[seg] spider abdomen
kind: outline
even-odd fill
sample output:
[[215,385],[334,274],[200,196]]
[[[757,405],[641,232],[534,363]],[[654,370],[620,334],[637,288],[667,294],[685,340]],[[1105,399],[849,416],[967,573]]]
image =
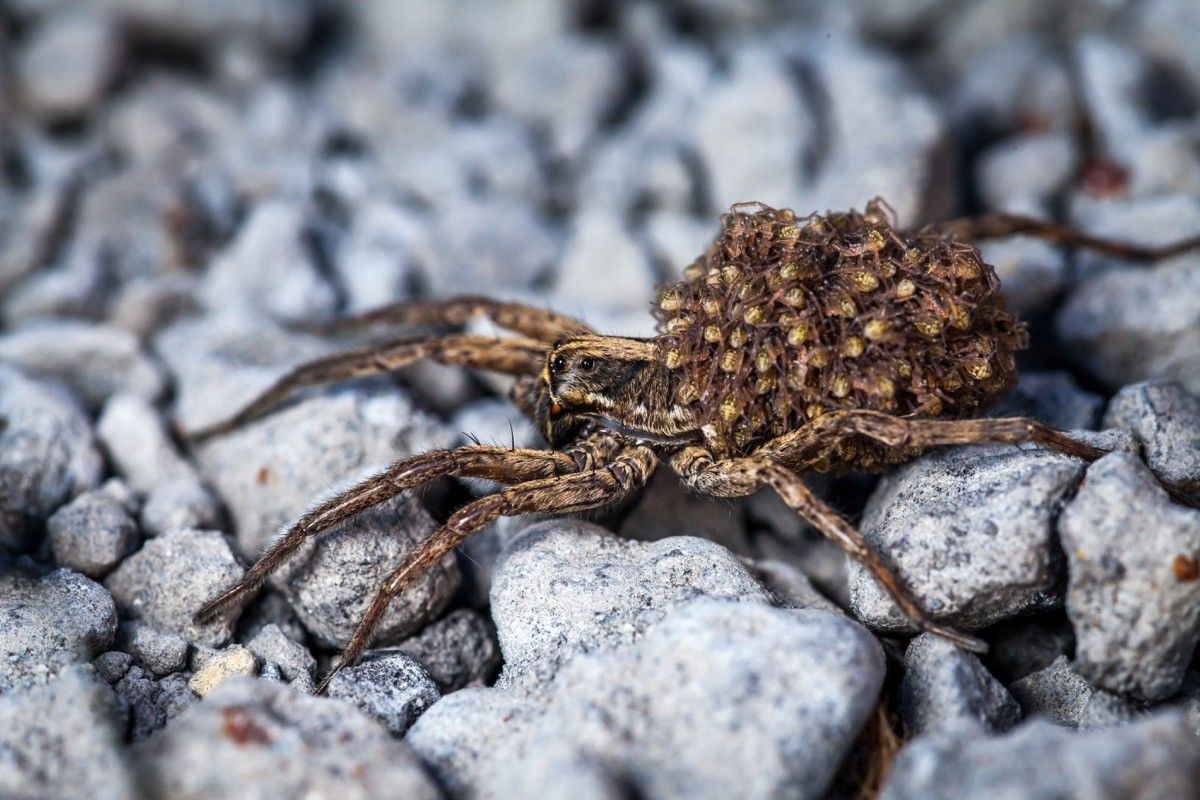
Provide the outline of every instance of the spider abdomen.
[[[922,417],[965,417],[987,407],[1015,381],[1014,351],[1024,346],[1025,330],[1004,309],[994,271],[971,245],[944,239],[932,231],[907,232],[893,227],[881,202],[872,201],[865,211],[798,217],[786,209],[736,207],[722,218],[722,231],[706,254],[685,271],[685,280],[664,288],[655,307],[666,365],[672,374],[676,402],[689,407],[701,421],[707,440],[721,454],[738,455],[833,410],[865,409]],[[876,468],[907,455],[862,440],[829,455],[828,468]]]

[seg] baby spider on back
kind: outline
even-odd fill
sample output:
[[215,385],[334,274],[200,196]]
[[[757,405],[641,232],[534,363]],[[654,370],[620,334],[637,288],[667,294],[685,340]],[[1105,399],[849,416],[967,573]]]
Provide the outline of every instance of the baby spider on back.
[[[868,569],[916,629],[940,635],[967,649],[984,650],[982,641],[937,622],[858,531],[804,485],[803,474],[822,471],[879,471],[936,446],[982,442],[1033,443],[1090,461],[1105,453],[1031,419],[978,417],[1016,381],[1015,352],[1026,345],[1026,328],[1005,310],[994,269],[968,241],[1020,234],[1140,260],[1155,260],[1200,247],[1200,237],[1157,250],[1110,241],[1023,216],[991,215],[909,230],[896,227],[886,204],[876,199],[865,210],[798,217],[789,210],[742,203],[723,216],[716,241],[684,273],[684,280],[661,289],[653,306],[660,334],[647,340],[601,335],[579,320],[528,306],[475,297],[390,305],[337,323],[336,332],[387,324],[436,326],[452,332],[401,337],[299,366],[228,420],[193,434],[197,440],[235,429],[268,413],[298,388],[397,369],[422,358],[513,375],[512,401],[539,428],[551,450],[476,445],[433,451],[401,460],[302,515],[234,586],[199,610],[197,619],[208,620],[252,591],[311,537],[373,505],[442,475],[487,478],[504,488],[462,506],[385,577],[333,672],[357,661],[391,600],[466,538],[501,515],[576,513],[609,505],[641,489],[664,460],[687,486],[704,495],[736,499],[768,486],[801,516]],[[514,334],[497,338],[453,331],[480,315]],[[1189,502],[1181,490],[1163,482],[1175,499]]]

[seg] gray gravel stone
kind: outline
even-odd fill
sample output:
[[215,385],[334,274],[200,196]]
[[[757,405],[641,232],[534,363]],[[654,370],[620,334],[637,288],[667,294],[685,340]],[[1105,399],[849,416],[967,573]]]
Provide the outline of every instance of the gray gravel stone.
[[909,643],[904,659],[904,674],[900,688],[900,714],[910,736],[945,729],[951,720],[966,718],[974,720],[991,731],[1003,731],[1015,725],[1021,719],[1021,708],[1000,682],[989,673],[978,657],[930,634],[921,634]]
[[180,636],[160,631],[139,620],[130,620],[120,625],[116,642],[116,647],[132,656],[137,663],[155,676],[164,676],[184,669],[187,663],[188,643]]
[[296,642],[304,644],[306,636],[305,629],[286,599],[276,591],[268,589],[258,595],[239,618],[239,634],[237,638],[241,641],[249,641],[255,638],[259,632],[268,626],[275,626],[286,636]]
[[302,644],[290,638],[275,623],[269,623],[257,632],[246,644],[247,648],[264,662],[278,666],[283,677],[297,687],[316,688],[313,682],[318,664],[310,651]]
[[1075,640],[1072,628],[1064,612],[1057,611],[1049,614],[1018,618],[1006,621],[989,629],[986,633],[990,648],[984,660],[990,672],[1006,685],[1049,666],[1059,657],[1073,653]]
[[[1007,308],[1022,314],[1044,308],[1060,294],[1067,282],[1067,261],[1062,251],[1045,242],[1029,236],[979,242],[981,256],[985,262],[993,265],[1001,285]],[[1046,216],[1043,212],[1035,216]]]
[[168,366],[175,380],[174,418],[187,432],[226,418],[232,412],[250,401],[296,364],[326,355],[333,349],[333,344],[315,338],[291,333],[262,319],[249,319],[236,314],[184,319],[166,328],[157,335],[154,344],[155,352]]
[[1026,798],[1030,800],[1053,800],[1057,798],[1091,798],[1095,800],[1167,800],[1192,796],[1200,778],[1200,745],[1180,713],[1163,713],[1134,724],[1085,733],[1067,731],[1044,720],[1033,720],[1000,737],[962,735],[925,737],[912,743],[897,756],[880,797],[884,800],[973,800],[987,798]]
[[113,685],[127,672],[133,663],[133,657],[128,653],[113,650],[105,652],[93,659],[92,664],[101,678]]
[[[1140,265],[1109,270],[1083,283],[1069,296],[1056,317],[1057,332],[1066,353],[1087,372],[1114,390],[1124,385],[1153,378],[1177,381],[1193,394],[1200,391],[1200,260],[1194,253],[1151,266]],[[1190,215],[1180,219],[1178,203],[1170,207],[1147,209],[1145,216],[1150,218],[1140,230],[1116,230],[1089,224],[1098,233],[1122,236],[1148,244],[1165,244],[1200,231],[1200,214],[1191,200],[1183,208]],[[1134,208],[1124,215],[1136,224]],[[1161,219],[1173,219],[1170,226],[1161,225]]]
[[131,666],[113,687],[128,719],[128,735],[132,741],[140,741],[161,729],[173,718],[198,701],[197,695],[189,687],[187,678],[181,674],[171,675],[157,681],[138,666]]
[[1076,667],[1096,686],[1148,700],[1162,699],[1177,691],[1200,638],[1200,581],[1195,580],[1195,555],[1200,552],[1200,512],[1172,504],[1149,470],[1134,455],[1113,452],[1091,465],[1079,493],[1060,518],[1059,527],[1070,570],[1066,606],[1077,636]]
[[122,504],[109,493],[101,489],[83,494],[54,513],[47,522],[47,531],[52,552],[57,563],[95,579],[102,578],[139,546],[139,535],[137,525]]
[[127,391],[113,395],[104,406],[97,421],[97,433],[115,467],[132,487],[142,494],[149,494],[161,483],[186,477],[195,477],[195,470],[179,453],[169,437],[164,420],[150,403],[144,398]]
[[368,651],[357,665],[339,672],[329,684],[329,696],[347,700],[369,716],[381,722],[393,735],[402,736],[420,716],[441,697],[437,685],[426,670],[415,659],[393,649]]
[[[1017,385],[1009,392],[1003,396],[991,412],[991,416],[1024,416],[1036,419],[1060,430],[1093,430],[1099,424],[1105,401],[1098,395],[1080,388],[1069,373],[1060,371],[1037,372],[1027,371],[1021,373]],[[1116,427],[1106,421],[1105,427]]]
[[225,311],[242,305],[248,313],[260,311],[283,323],[301,323],[329,319],[336,310],[337,297],[335,291],[318,267],[308,236],[310,222],[303,207],[280,200],[270,200],[257,205],[229,247],[214,260],[204,279],[202,293],[209,307]]
[[192,528],[211,529],[221,527],[224,520],[220,504],[195,474],[162,482],[153,488],[146,497],[139,519],[144,532],[149,536],[154,536],[170,531]]
[[224,537],[216,531],[175,530],[151,539],[136,553],[124,561],[104,582],[124,614],[143,620],[162,632],[177,634],[191,643],[213,647],[223,645],[231,638],[239,607],[206,624],[197,624],[192,617],[200,607],[241,577],[244,571],[234,558]]
[[195,672],[188,681],[188,686],[194,693],[202,698],[209,696],[224,682],[236,677],[255,676],[260,665],[257,658],[249,649],[239,644],[234,644],[210,656]]
[[60,569],[38,580],[12,569],[0,570],[0,691],[44,683],[73,663],[88,660],[107,649],[113,640],[117,625],[117,617],[112,597],[98,584],[68,569]]
[[[426,510],[406,493],[373,508],[323,534],[318,540],[307,544],[271,578],[272,585],[279,589],[317,642],[329,647],[341,648],[347,644],[381,582],[436,526]],[[453,597],[461,578],[452,552],[392,601],[377,629],[375,641],[384,645],[409,635],[437,617]]]
[[[1018,614],[1057,606],[1062,568],[1054,547],[1054,525],[1060,502],[1082,477],[1084,467],[1078,460],[1039,449],[997,445],[949,448],[928,454],[886,475],[869,501],[860,527],[868,541],[892,562],[899,576],[934,617],[965,629],[976,629]],[[851,604],[856,615],[869,624],[888,630],[909,630],[909,625],[893,602],[863,567],[855,562],[850,565]]]
[[[233,519],[240,551],[251,559],[263,551],[277,531],[339,485],[347,486],[372,467],[447,444],[451,438],[446,430],[425,415],[415,411],[410,401],[393,386],[377,385],[368,392],[349,387],[286,407],[254,424],[204,443],[195,451],[204,472],[227,505]],[[378,525],[390,528],[395,519],[376,515]],[[362,530],[362,525],[351,520],[342,530]],[[428,517],[418,518],[423,526]]]
[[111,395],[127,391],[146,400],[154,400],[163,393],[166,383],[162,370],[142,349],[136,335],[115,326],[74,321],[60,321],[30,325],[0,337],[0,359],[13,363],[30,373],[59,380],[68,386],[90,407],[99,408]]
[[846,618],[814,610],[779,610],[761,604],[704,599],[671,609],[635,643],[579,655],[530,701],[500,690],[463,689],[434,705],[409,732],[408,740],[450,789],[490,797],[536,794],[541,753],[572,752],[621,776],[642,797],[820,797],[873,706],[883,676],[883,654],[872,636]]
[[120,712],[112,691],[87,666],[73,666],[48,685],[24,691],[11,692],[0,696],[0,795],[17,800],[52,797],[81,797],[118,800],[136,796],[134,779],[121,746]]
[[1066,656],[1060,656],[1050,665],[1011,684],[1009,690],[1027,716],[1039,715],[1049,719],[1059,726],[1078,727],[1086,715],[1089,704],[1096,690],[1074,669]]
[[47,16],[34,30],[16,60],[18,90],[24,108],[43,121],[52,123],[77,119],[90,112],[114,80],[121,65],[122,47],[117,25],[111,17],[85,6]]
[[1161,478],[1178,483],[1187,491],[1200,494],[1200,400],[1176,383],[1153,381],[1124,387],[1109,403],[1104,419],[1104,426],[1131,430],[1139,443],[1145,463]]
[[[1017,211],[1014,206],[1031,202],[1044,203],[1051,201],[1075,176],[1080,156],[1078,146],[1073,135],[1065,131],[1049,131],[1040,133],[1006,137],[983,153],[977,169],[980,192],[987,207],[996,210]],[[1007,282],[1002,282],[1007,296],[1009,287]]]
[[30,379],[14,368],[0,363],[0,518],[0,544],[18,547],[24,544],[30,522],[47,516],[68,499],[98,485],[102,476],[103,460],[96,448],[87,418],[75,400],[64,392],[46,383]]
[[645,250],[634,238],[616,213],[588,208],[577,215],[562,254],[558,278],[555,284],[555,306],[566,309],[584,306],[620,311],[639,311],[645,309],[651,300],[657,279]]
[[469,609],[458,609],[440,620],[433,622],[416,635],[404,641],[395,649],[417,661],[430,675],[443,695],[471,684],[486,681],[495,671],[499,663],[499,649],[487,620],[477,612]]
[[787,608],[814,608],[837,614],[843,613],[839,607],[820,592],[806,574],[798,568],[786,562],[768,559],[745,561],[756,578],[773,594],[775,604]]
[[705,540],[680,536],[645,544],[617,538],[595,525],[573,520],[551,520],[528,527],[506,549],[492,579],[491,608],[505,662],[500,684],[509,684],[528,674],[548,674],[577,654],[632,640],[673,606],[704,596],[767,602],[770,596],[739,560],[723,548]]
[[246,678],[229,680],[204,701],[189,709],[158,734],[139,744],[133,752],[148,794],[170,800],[178,798],[251,796],[279,800],[309,794],[354,800],[386,796],[434,800],[439,794],[407,746],[346,702],[305,696],[277,683]]
[[742,505],[722,500],[700,496],[687,490],[678,477],[668,468],[656,472],[647,486],[632,502],[632,506],[616,531],[624,537],[648,541],[660,540],[672,536],[693,536],[714,542],[742,556],[752,556],[757,554],[749,538],[744,521]]

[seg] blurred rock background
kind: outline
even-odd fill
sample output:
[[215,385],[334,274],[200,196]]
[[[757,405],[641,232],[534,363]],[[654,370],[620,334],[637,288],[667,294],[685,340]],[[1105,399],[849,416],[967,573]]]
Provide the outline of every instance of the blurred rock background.
[[904,225],[993,210],[1020,211],[1153,245],[1200,233],[1200,6],[1192,0],[634,1],[11,0],[0,6],[0,761],[0,796],[295,796],[304,790],[352,796],[853,797],[878,759],[876,699],[906,739],[882,793],[897,797],[1083,796],[1185,797],[1200,781],[1200,513],[1166,501],[1149,470],[1200,491],[1200,253],[1145,267],[1023,238],[984,244],[1010,302],[1033,327],[1021,384],[997,412],[1031,414],[1119,452],[1091,466],[1033,449],[976,446],[934,453],[885,477],[814,481],[885,552],[935,613],[985,635],[993,649],[983,660],[907,632],[876,585],[768,495],[735,505],[692,499],[661,475],[641,500],[598,519],[628,542],[589,524],[500,522],[393,605],[377,651],[333,685],[334,701],[307,697],[383,574],[453,507],[487,487],[446,481],[381,506],[322,538],[233,618],[197,627],[190,615],[316,497],[398,456],[466,441],[530,443],[538,437],[503,398],[503,381],[431,365],[307,394],[269,419],[191,451],[180,433],[222,417],[295,364],[345,346],[296,329],[393,300],[472,292],[527,300],[583,317],[609,333],[649,334],[652,290],[700,254],[729,204],[753,199],[807,211],[856,207],[882,195]]

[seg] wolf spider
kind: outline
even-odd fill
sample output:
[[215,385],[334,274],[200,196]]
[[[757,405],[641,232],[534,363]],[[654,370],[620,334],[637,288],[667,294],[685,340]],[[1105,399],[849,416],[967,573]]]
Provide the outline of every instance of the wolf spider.
[[769,486],[795,511],[869,570],[914,627],[979,652],[984,642],[936,622],[856,529],[807,488],[800,475],[812,471],[882,470],[932,447],[982,442],[1033,443],[1090,461],[1105,453],[1031,419],[977,417],[1016,381],[1014,352],[1025,345],[1025,328],[1005,311],[994,270],[966,240],[1022,234],[1133,259],[1156,260],[1200,246],[1200,237],[1165,248],[1140,248],[1025,217],[995,214],[912,230],[897,229],[883,201],[872,201],[864,211],[798,217],[790,211],[743,203],[724,215],[718,239],[655,301],[661,334],[644,339],[600,335],[577,319],[519,304],[478,297],[393,304],[334,324],[334,332],[412,323],[454,329],[482,316],[515,335],[500,338],[459,332],[402,337],[298,366],[230,419],[193,434],[197,440],[232,430],[265,415],[302,387],[393,371],[422,358],[516,376],[510,398],[543,434],[551,450],[472,445],[406,457],[302,515],[236,583],[197,612],[198,621],[209,620],[259,585],[310,538],[345,519],[439,476],[486,478],[505,487],[462,506],[385,578],[337,664],[318,689],[323,692],[335,673],[358,660],[390,601],[470,535],[502,515],[581,512],[613,503],[643,487],[663,459],[689,488],[706,495],[735,499]]

